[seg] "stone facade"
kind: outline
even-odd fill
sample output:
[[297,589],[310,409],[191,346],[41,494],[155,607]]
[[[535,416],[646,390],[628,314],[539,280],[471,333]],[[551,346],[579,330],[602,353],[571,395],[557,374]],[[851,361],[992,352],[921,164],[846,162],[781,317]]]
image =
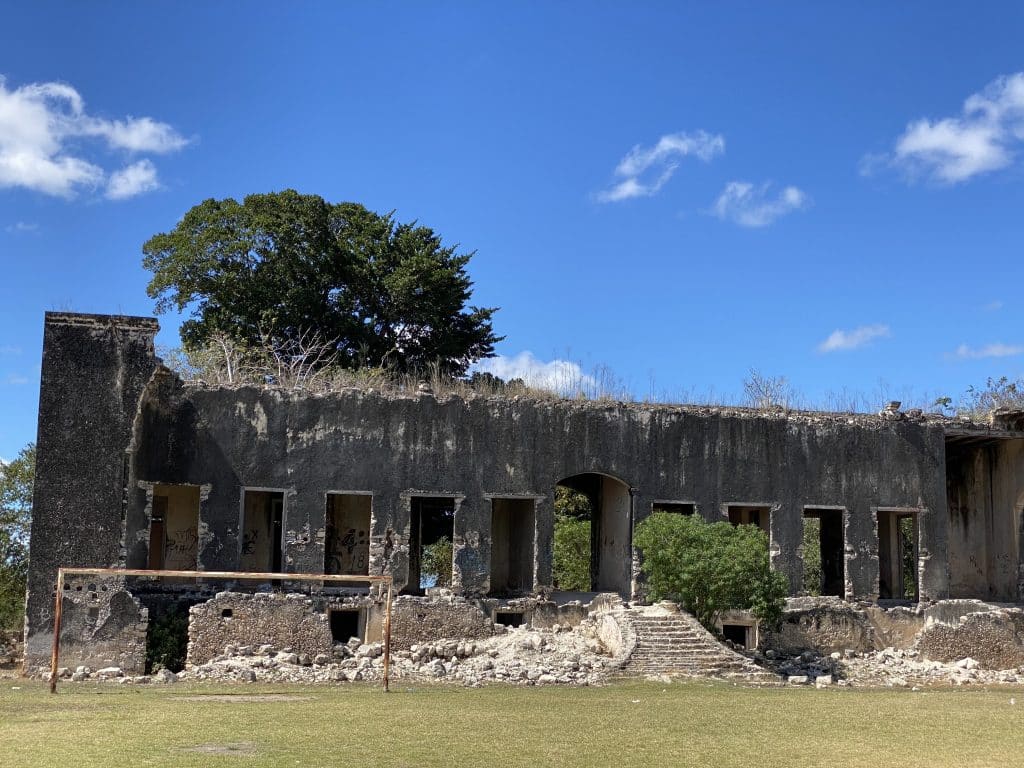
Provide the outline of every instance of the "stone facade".
[[[152,319],[47,313],[45,327],[26,637],[30,665],[49,658],[55,574],[58,565],[150,568],[169,563],[204,570],[391,574],[397,591],[423,594],[421,545],[441,531],[453,540],[452,595],[465,602],[537,598],[537,619],[558,613],[540,606],[551,591],[555,485],[565,484],[587,493],[595,507],[591,587],[629,599],[642,597],[633,528],[655,509],[675,509],[714,521],[759,523],[769,535],[772,566],[786,576],[795,595],[803,588],[802,536],[805,517],[818,517],[829,534],[831,582],[844,600],[975,598],[1021,599],[1024,491],[1024,435],[1013,422],[982,425],[889,410],[877,416],[483,396],[460,397],[347,390],[320,395],[269,389],[186,386],[154,355]],[[471,606],[440,625],[482,634],[491,619],[489,610]],[[93,645],[72,616],[65,652],[88,656]],[[210,641],[204,655],[229,636],[215,634],[216,605],[209,607]],[[147,584],[138,583],[131,590],[145,604]],[[253,585],[217,584],[216,589],[251,590]],[[142,615],[124,622],[126,631],[143,623]],[[193,619],[207,621],[207,609],[195,609]],[[449,609],[444,599],[434,602],[439,615]],[[430,633],[453,634],[427,623]]]

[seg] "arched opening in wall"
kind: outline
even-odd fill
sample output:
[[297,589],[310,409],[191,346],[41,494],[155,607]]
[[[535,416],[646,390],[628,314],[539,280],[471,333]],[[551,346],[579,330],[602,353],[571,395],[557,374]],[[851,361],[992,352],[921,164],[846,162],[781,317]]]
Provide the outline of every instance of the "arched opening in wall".
[[919,551],[918,546],[919,536],[918,513],[914,510],[877,510],[879,545],[878,549],[879,563],[879,599],[887,599],[919,601],[918,571],[919,567]]
[[612,477],[595,473],[585,473],[566,478],[556,483],[553,567],[553,582],[556,590],[566,592],[615,592],[625,597],[629,597],[632,563],[630,541],[632,510],[632,499],[628,485]]

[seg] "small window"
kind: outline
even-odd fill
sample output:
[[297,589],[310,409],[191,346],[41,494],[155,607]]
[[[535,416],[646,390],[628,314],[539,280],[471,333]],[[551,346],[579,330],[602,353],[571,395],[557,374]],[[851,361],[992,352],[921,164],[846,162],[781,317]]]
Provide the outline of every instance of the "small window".
[[694,515],[696,511],[696,506],[694,503],[684,502],[660,501],[656,501],[652,503],[652,513],[662,512],[675,514],[688,515]]
[[524,621],[524,612],[518,612],[500,611],[495,613],[494,618],[494,623],[510,627],[518,627],[523,625]]
[[332,639],[333,643],[346,643],[353,637],[361,639],[362,635],[360,630],[361,618],[361,611],[357,609],[334,609],[329,611],[329,620]]
[[232,618],[233,614],[233,609],[229,608],[226,608],[221,610],[221,618]]

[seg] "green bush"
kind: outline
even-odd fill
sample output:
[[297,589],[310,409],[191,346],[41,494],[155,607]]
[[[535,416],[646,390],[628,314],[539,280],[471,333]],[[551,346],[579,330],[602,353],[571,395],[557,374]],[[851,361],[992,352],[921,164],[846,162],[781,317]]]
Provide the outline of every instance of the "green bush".
[[777,625],[789,587],[784,578],[770,569],[767,535],[755,525],[734,526],[726,522],[710,524],[695,516],[659,512],[651,515],[636,527],[634,543],[643,553],[642,571],[645,575],[649,597],[654,600],[667,599],[677,601],[711,631],[718,613],[730,609],[746,609],[769,626]]
[[586,494],[563,486],[556,486],[554,504],[555,511],[552,574],[554,588],[564,591],[591,591],[591,525],[592,511],[590,499]]
[[443,587],[450,587],[451,583],[453,566],[453,553],[452,540],[444,536],[434,542],[423,547],[423,551],[421,567],[421,577],[432,577],[434,581],[434,586]]
[[821,594],[822,578],[821,548],[820,539],[821,522],[820,518],[808,517],[803,520],[802,556],[803,560],[803,590],[807,595],[817,596]]
[[178,672],[184,669],[187,651],[189,617],[187,608],[178,607],[163,613],[150,620],[147,631],[146,660],[146,669],[149,674],[165,668],[173,672]]

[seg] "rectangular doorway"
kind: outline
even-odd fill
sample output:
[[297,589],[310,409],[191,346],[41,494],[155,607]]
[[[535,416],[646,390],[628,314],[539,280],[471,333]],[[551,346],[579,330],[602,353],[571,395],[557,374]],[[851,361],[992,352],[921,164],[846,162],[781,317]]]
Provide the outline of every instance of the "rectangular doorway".
[[918,601],[919,597],[918,569],[919,565],[918,542],[919,536],[918,513],[912,510],[878,510],[879,598]]
[[803,515],[803,530],[802,553],[804,566],[803,573],[803,590],[810,595],[845,597],[845,567],[844,510],[831,508],[805,508]]
[[243,519],[240,564],[241,571],[283,573],[283,545],[284,491],[245,489],[243,493]]
[[369,550],[372,498],[371,494],[328,493],[326,499],[326,525],[324,574],[365,575],[369,573]]
[[492,512],[491,533],[490,596],[513,596],[532,592],[534,583],[534,557],[535,503],[534,499],[492,498],[491,503]]
[[409,577],[404,592],[408,594],[424,594],[426,589],[434,587],[451,587],[453,563],[454,520],[456,503],[455,497],[425,497],[415,496],[410,499],[409,570]]

